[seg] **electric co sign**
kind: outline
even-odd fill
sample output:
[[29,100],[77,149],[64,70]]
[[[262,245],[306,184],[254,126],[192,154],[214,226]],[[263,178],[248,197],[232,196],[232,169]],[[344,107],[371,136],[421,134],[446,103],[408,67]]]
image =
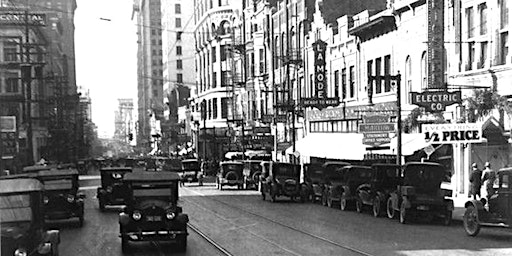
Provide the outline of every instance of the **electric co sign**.
[[425,137],[425,141],[429,142],[432,144],[444,144],[467,143],[482,143],[482,123],[462,123],[460,124],[422,124],[422,130]]
[[412,98],[412,104],[419,105],[417,106],[423,107],[429,112],[439,112],[445,110],[446,106],[451,105],[457,103],[461,103],[461,92],[459,91],[454,92],[440,91],[429,91],[421,93],[411,92]]

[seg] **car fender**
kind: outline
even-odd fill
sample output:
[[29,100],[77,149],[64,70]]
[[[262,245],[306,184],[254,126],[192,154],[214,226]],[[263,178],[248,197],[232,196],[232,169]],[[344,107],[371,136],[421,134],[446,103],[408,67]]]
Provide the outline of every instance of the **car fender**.
[[472,206],[476,208],[478,213],[477,217],[478,221],[481,221],[480,218],[481,215],[482,217],[485,212],[486,211],[483,204],[480,200],[470,200],[472,201],[467,201],[464,206],[465,208],[469,208],[467,207]]
[[127,225],[130,221],[130,217],[127,213],[123,212],[122,212],[120,213],[119,214],[119,221],[120,225]]
[[390,194],[390,198],[392,201],[392,205],[394,209],[399,209],[399,198],[397,194],[396,193],[392,193]]
[[374,193],[376,199],[377,197],[382,201],[380,202],[385,203],[387,199],[387,195],[381,191],[378,191]]
[[60,242],[60,231],[58,230],[47,230],[45,233],[44,241],[52,243],[54,245],[58,245]]
[[188,214],[179,214],[176,218],[176,220],[182,223],[188,223],[189,221],[189,219]]

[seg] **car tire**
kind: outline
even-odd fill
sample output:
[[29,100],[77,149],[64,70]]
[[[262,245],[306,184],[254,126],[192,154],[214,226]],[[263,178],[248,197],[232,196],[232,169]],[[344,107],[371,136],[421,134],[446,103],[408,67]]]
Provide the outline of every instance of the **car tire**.
[[362,213],[363,211],[363,205],[362,200],[358,199],[357,198],[355,203],[356,205],[356,210],[358,213]]
[[261,195],[263,202],[266,198],[266,196],[264,192],[261,192]]
[[330,193],[327,195],[327,207],[332,208],[333,208],[334,205],[333,204],[332,197]]
[[400,223],[403,224],[407,224],[410,220],[410,210],[406,209],[405,206],[405,202],[403,201],[400,207],[400,216],[399,214],[400,219]]
[[347,211],[348,209],[347,200],[345,198],[341,198],[340,201],[340,209],[343,211]]
[[321,203],[323,206],[327,206],[327,197],[325,193],[322,193],[321,199]]
[[99,207],[100,211],[104,211],[105,209],[105,202],[101,199],[99,199]]
[[471,236],[475,236],[479,233],[481,226],[478,219],[478,212],[476,208],[472,205],[471,205],[467,207],[463,217],[463,225],[467,235]]
[[386,207],[387,213],[387,215],[389,219],[393,219],[395,218],[395,214],[396,212],[393,206],[393,201],[391,197],[389,198],[388,198],[386,206],[388,207]]
[[379,197],[375,197],[372,203],[372,208],[373,216],[375,217],[379,217],[381,214],[381,201]]
[[273,193],[271,188],[270,195],[271,202],[275,203],[276,201],[276,196],[274,192]]
[[121,236],[121,248],[123,253],[127,253],[131,251],[131,249],[129,243],[129,242],[126,236]]
[[54,256],[59,256],[59,247],[58,249],[59,244],[52,244],[52,251],[51,255]]

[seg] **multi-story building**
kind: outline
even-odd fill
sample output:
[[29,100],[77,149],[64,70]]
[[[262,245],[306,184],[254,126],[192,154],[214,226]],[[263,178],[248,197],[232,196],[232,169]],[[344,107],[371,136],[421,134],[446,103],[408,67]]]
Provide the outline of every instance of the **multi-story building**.
[[[79,135],[74,128],[77,124],[78,96],[75,82],[74,37],[74,12],[76,8],[76,1],[61,1],[57,0],[47,1],[45,5],[40,5],[38,1],[23,1],[11,0],[1,2],[2,21],[0,41],[2,41],[2,65],[0,93],[2,97],[0,111],[2,116],[14,117],[16,130],[8,136],[8,140],[1,140],[12,146],[9,150],[5,166],[11,165],[9,169],[18,169],[24,165],[31,164],[41,157],[51,160],[69,162],[75,160],[79,157],[75,141],[80,140]],[[27,16],[31,22],[23,22]],[[8,164],[13,161],[17,164]],[[58,148],[63,152],[57,152]]]
[[191,68],[195,65],[194,57],[195,51],[194,39],[194,35],[191,31],[194,25],[192,21],[194,17],[194,5],[182,0],[162,0],[161,6],[162,12],[162,30],[163,54],[162,58],[163,62],[164,100],[165,105],[164,120],[161,124],[162,126],[162,150],[167,153],[175,151],[177,146],[187,142],[189,138],[186,134],[182,134],[180,129],[185,123],[180,123],[178,116],[178,109],[183,106],[188,106],[188,100],[190,96],[190,90],[195,87],[195,68]]
[[138,39],[137,66],[138,113],[137,132],[137,146],[140,152],[145,153],[152,151],[157,152],[161,138],[160,127],[151,126],[161,123],[164,113],[163,89],[162,40],[161,9],[161,0],[134,0],[132,19],[136,22]]
[[115,124],[114,139],[115,139],[121,142],[129,143],[133,140],[134,136],[133,110],[133,99],[118,99],[118,108],[115,112]]

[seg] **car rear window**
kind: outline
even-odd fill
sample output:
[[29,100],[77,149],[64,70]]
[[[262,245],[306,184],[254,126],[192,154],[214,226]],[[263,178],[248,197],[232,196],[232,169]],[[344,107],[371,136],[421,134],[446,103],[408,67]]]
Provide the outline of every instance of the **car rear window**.
[[72,189],[72,180],[70,179],[58,179],[54,180],[44,180],[43,182],[45,190],[67,190]]
[[241,171],[243,168],[243,166],[239,164],[226,164],[222,165],[222,167],[223,171],[227,172],[228,171]]
[[0,222],[6,222],[30,221],[32,218],[32,212],[30,206],[30,197],[27,193],[26,195],[20,195],[0,196]]

